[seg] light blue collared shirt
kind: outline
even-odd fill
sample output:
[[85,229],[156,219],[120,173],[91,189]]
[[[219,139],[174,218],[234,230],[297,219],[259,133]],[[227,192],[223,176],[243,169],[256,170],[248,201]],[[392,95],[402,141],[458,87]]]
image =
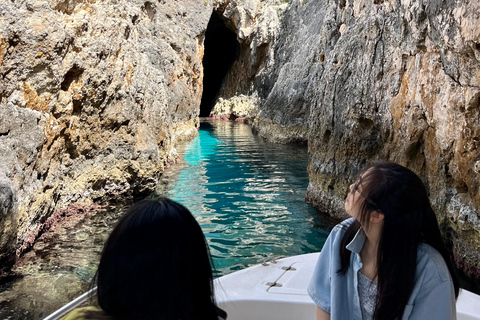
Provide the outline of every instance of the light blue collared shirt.
[[[341,265],[339,251],[340,244],[344,233],[354,220],[354,218],[350,218],[335,226],[326,241],[320,255],[308,288],[308,292],[313,301],[322,309],[330,314],[332,320],[362,320],[362,316],[358,291],[358,272],[362,267],[360,252],[363,247],[366,237],[364,232],[361,228],[346,248],[352,252],[350,259],[350,266],[344,276],[336,274]],[[456,304],[453,283],[447,266],[442,256],[433,247],[423,243],[418,246],[417,262],[414,287],[404,311],[401,320],[449,320],[456,319]]]

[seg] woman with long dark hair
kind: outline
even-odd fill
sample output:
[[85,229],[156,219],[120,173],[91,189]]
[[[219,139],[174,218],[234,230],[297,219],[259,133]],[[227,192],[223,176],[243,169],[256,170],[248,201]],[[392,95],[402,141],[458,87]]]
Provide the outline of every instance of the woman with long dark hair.
[[145,320],[156,319],[175,320],[218,320],[220,315],[226,319],[226,314],[216,306],[213,289],[210,253],[206,240],[199,225],[188,209],[182,205],[169,199],[163,198],[156,200],[144,200],[137,203],[121,218],[106,241],[96,275],[98,304],[101,309],[94,307],[80,308],[65,317],[64,320],[99,319],[130,320],[140,319]]
[[351,185],[345,203],[346,212],[352,217],[334,227],[323,248],[308,289],[309,294],[317,305],[317,319],[358,320],[366,319],[383,320],[411,319],[426,320],[439,320],[456,319],[456,300],[459,290],[458,280],[455,274],[453,264],[445,247],[435,214],[431,207],[425,187],[420,178],[410,170],[397,164],[381,162],[371,165],[360,172],[355,183]]

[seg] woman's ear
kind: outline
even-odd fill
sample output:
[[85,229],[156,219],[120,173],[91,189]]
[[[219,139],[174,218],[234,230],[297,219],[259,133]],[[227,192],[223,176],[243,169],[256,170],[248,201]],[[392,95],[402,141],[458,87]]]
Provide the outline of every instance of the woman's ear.
[[370,218],[370,223],[374,223],[374,224],[383,222],[384,218],[384,214],[381,211],[375,210],[371,213]]

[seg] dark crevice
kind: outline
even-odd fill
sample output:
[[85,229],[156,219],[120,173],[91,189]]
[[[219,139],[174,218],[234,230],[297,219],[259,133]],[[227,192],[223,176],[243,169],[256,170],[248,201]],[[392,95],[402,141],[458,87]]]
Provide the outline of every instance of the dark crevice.
[[45,172],[41,173],[42,172],[37,172],[37,180],[40,180],[45,181],[48,176],[49,168],[47,168],[47,170]]
[[358,120],[358,122],[363,131],[370,131],[374,124],[373,120],[364,117],[360,117]]
[[268,52],[270,48],[270,44],[266,43],[267,44],[264,43],[259,46],[256,50],[256,57],[254,65],[252,67],[249,77],[252,78],[257,74],[259,70],[265,63],[267,59]]
[[8,39],[9,48],[10,47],[14,48],[20,43],[20,39],[19,36],[15,34],[16,35],[14,35]]
[[203,88],[203,93],[200,108],[200,117],[208,117],[214,104],[223,81],[230,68],[239,55],[239,44],[235,33],[227,28],[219,13],[213,12],[207,27],[204,44],[205,48],[203,62],[204,71]]
[[5,131],[7,132],[0,132],[0,136],[8,136],[8,135],[10,132],[10,130]]
[[61,90],[65,91],[69,91],[68,90],[71,84],[79,79],[84,70],[76,66],[74,66],[65,74],[64,79],[61,85]]
[[107,127],[105,128],[114,132],[116,132],[122,128],[123,127],[128,127],[130,120],[126,120],[122,122],[113,122],[109,123],[104,127]]
[[405,152],[405,155],[408,160],[412,161],[421,155],[424,145],[423,146],[423,141],[419,140],[414,143],[410,144],[407,148]]
[[468,193],[468,188],[467,184],[463,181],[455,181],[455,186],[459,194],[460,193]]
[[76,145],[72,140],[70,134],[65,134],[65,129],[60,133],[64,135],[65,145],[66,150],[68,154],[69,154],[71,159],[75,159],[76,158],[80,155],[77,149]]
[[139,20],[139,16],[138,15],[134,15],[132,18],[132,23],[133,25],[137,24]]
[[129,26],[127,26],[124,33],[124,37],[127,41],[128,40],[130,35],[131,29]]
[[83,101],[75,99],[73,100],[72,101],[73,108],[72,113],[72,115],[76,115],[78,116],[80,114],[83,107],[82,102]]
[[146,3],[145,1],[143,8],[142,6],[142,10],[146,13],[150,20],[151,22],[155,16],[156,10],[153,4],[152,3],[147,1]]
[[16,273],[8,273],[6,276],[2,277],[0,277],[0,287],[2,292],[12,288],[16,282],[24,277],[23,275]]
[[71,15],[74,11],[78,3],[82,1],[72,1],[66,0],[58,3],[53,9],[57,10],[66,14]]
[[331,131],[327,129],[324,133],[322,140],[324,144],[328,143],[328,142],[330,139],[331,135]]
[[100,179],[98,180],[92,185],[92,189],[96,191],[104,189],[106,185],[107,181],[104,179]]

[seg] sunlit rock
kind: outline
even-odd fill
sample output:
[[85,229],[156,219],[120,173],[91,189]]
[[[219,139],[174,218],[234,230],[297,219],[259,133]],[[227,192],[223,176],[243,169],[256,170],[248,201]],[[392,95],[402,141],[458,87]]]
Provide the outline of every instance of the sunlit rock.
[[[308,170],[310,178],[307,197],[319,210],[338,217],[345,217],[343,203],[351,178],[366,162],[378,159],[395,161],[411,168],[423,178],[431,195],[431,200],[440,222],[453,247],[457,264],[468,274],[480,278],[480,214],[479,140],[480,136],[480,29],[477,18],[480,13],[480,3],[469,1],[448,2],[444,1],[322,1],[293,0],[284,2],[263,1],[252,30],[245,39],[239,35],[241,51],[239,59],[235,62],[220,92],[218,102],[237,96],[255,96],[258,101],[258,116],[254,119],[253,128],[262,136],[276,142],[308,141],[310,157]],[[260,23],[268,13],[276,18],[269,18],[272,28]],[[273,30],[264,42],[266,30]]]
[[239,121],[250,123],[257,117],[258,113],[258,99],[254,96],[247,96],[242,95],[238,96],[235,96],[229,99],[219,98],[216,103],[212,111],[212,117],[215,118],[225,119]]
[[352,177],[366,162],[377,159],[392,160],[410,167],[424,179],[442,227],[451,241],[457,265],[470,275],[479,278],[480,200],[480,154],[478,150],[480,138],[480,28],[478,22],[480,3],[473,1],[384,1],[350,0],[332,1],[294,0],[134,1],[30,0],[21,2],[1,1],[0,7],[0,184],[8,196],[0,201],[8,202],[10,192],[15,200],[0,220],[4,230],[0,243],[3,259],[28,247],[42,231],[44,221],[56,211],[76,202],[90,202],[126,194],[145,194],[152,190],[165,165],[174,161],[176,142],[196,134],[203,83],[202,61],[206,28],[213,10],[221,17],[227,28],[236,33],[239,53],[220,89],[214,115],[229,118],[247,117],[260,135],[277,142],[308,142],[310,157],[307,199],[320,210],[343,218],[343,200]]
[[[152,191],[165,165],[174,161],[176,142],[197,134],[199,104],[202,92],[202,62],[204,33],[212,11],[212,3],[208,1],[149,1],[74,1],[56,0],[42,1],[0,1],[0,188],[11,191],[5,193],[0,200],[5,207],[1,216],[0,259],[5,262],[1,267],[8,267],[25,249],[29,247],[43,230],[45,221],[53,213],[75,203],[86,203],[113,198],[145,194]],[[16,200],[11,203],[12,192]]]

